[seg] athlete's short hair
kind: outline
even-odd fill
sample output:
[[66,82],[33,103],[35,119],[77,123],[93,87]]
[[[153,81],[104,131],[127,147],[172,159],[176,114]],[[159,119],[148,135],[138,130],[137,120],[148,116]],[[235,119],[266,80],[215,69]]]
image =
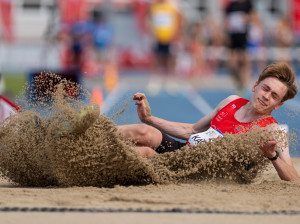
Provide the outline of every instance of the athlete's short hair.
[[287,63],[283,62],[276,62],[267,66],[260,75],[258,81],[258,83],[269,77],[273,77],[276,78],[286,85],[288,88],[287,92],[284,97],[283,96],[282,102],[286,101],[286,100],[294,98],[297,93],[297,87],[295,83],[295,72],[293,68]]

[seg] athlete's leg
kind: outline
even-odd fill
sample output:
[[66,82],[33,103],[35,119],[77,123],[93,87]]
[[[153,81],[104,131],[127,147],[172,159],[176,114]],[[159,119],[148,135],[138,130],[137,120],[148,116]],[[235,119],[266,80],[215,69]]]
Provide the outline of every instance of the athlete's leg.
[[157,129],[151,126],[143,124],[132,124],[130,125],[123,125],[116,127],[118,128],[118,132],[122,134],[126,139],[130,139],[134,141],[137,147],[138,146],[144,146],[149,147],[153,149],[155,149],[161,144],[162,138],[162,133]]
[[158,153],[153,149],[149,147],[143,146],[136,146],[135,148],[137,152],[138,152],[143,156],[148,157],[146,158],[150,158],[156,154]]

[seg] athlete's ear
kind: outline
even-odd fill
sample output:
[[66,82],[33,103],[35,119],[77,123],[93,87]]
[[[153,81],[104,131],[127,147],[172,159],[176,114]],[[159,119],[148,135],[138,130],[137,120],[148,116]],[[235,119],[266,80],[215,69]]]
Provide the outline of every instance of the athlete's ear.
[[256,81],[252,88],[252,92],[255,92],[255,89],[258,84],[258,81]]
[[278,110],[283,104],[285,102],[281,102],[276,106],[275,106],[274,110]]

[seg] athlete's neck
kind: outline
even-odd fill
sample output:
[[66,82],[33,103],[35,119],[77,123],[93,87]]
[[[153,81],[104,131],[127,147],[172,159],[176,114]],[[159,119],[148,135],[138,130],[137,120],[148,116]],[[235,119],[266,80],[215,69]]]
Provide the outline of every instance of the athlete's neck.
[[248,102],[236,111],[235,116],[235,117],[237,121],[245,123],[250,122],[271,116],[271,114],[262,114],[257,112],[252,106],[250,102]]

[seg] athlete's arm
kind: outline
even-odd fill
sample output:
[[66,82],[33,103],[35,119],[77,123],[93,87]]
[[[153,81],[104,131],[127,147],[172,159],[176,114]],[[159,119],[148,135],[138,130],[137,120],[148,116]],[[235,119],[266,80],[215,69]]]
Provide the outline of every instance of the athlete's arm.
[[289,149],[287,140],[286,136],[284,136],[277,134],[280,127],[276,124],[268,125],[268,129],[274,132],[273,139],[269,141],[261,147],[261,149],[265,155],[266,157],[271,158],[275,157],[276,153],[275,151],[279,152],[279,157],[275,160],[271,161],[276,170],[279,176],[282,180],[291,181],[298,181],[299,177],[293,165],[291,158],[289,154]]
[[204,117],[200,119],[197,123],[193,124],[184,123],[168,121],[151,115],[151,113],[149,114],[150,109],[145,95],[141,93],[136,93],[133,97],[134,100],[137,100],[136,104],[137,106],[137,112],[139,117],[142,122],[152,126],[156,128],[165,133],[177,138],[184,140],[188,140],[191,135],[197,133],[204,131],[208,129],[210,125],[210,123],[213,118],[218,112],[218,111],[234,99],[239,98],[238,96],[231,96],[225,99],[210,113]]
[[133,95],[133,100],[137,100],[135,104],[137,105],[137,111],[139,118],[142,122],[154,127],[163,132],[172,136],[183,140],[187,140],[191,134],[193,129],[192,128],[193,124],[183,123],[177,122],[173,122],[162,119],[151,115],[151,111],[146,97],[145,94],[141,93],[137,93]]

